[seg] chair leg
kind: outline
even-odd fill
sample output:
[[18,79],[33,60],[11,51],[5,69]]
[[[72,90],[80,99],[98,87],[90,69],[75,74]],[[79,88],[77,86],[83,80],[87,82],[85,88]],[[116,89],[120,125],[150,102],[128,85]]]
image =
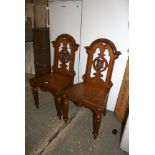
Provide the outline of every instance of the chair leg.
[[101,122],[102,117],[102,113],[99,109],[99,111],[94,111],[93,114],[93,131],[94,139],[96,139],[99,133],[99,130]]
[[109,96],[107,96],[104,106],[103,110],[104,108],[103,113],[104,117],[106,114],[106,108],[108,97]]
[[105,117],[106,113],[106,103],[103,108],[103,114]]
[[57,112],[57,116],[59,117],[59,120],[61,120],[62,112],[61,114],[62,108],[61,97],[62,96],[58,95],[55,97],[55,104]]
[[68,102],[63,95],[63,103],[62,101],[63,105],[63,118],[65,122],[66,124],[68,120],[68,112],[69,106]]
[[34,96],[34,102],[37,109],[39,108],[39,104],[38,93],[38,88],[37,87],[33,87],[32,85],[31,89],[32,87],[33,98]]
[[104,117],[106,114],[106,108],[103,112]]

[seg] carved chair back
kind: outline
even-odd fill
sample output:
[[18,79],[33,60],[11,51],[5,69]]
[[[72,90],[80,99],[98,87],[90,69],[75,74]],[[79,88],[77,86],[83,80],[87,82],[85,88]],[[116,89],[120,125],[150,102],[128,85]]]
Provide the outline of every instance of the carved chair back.
[[53,71],[55,72],[62,73],[62,74],[74,76],[75,75],[74,66],[75,56],[75,52],[78,48],[79,45],[77,44],[76,43],[73,37],[68,34],[63,34],[59,36],[58,36],[56,40],[51,43],[53,43],[54,51],[54,60]]
[[115,60],[115,58],[116,60],[121,53],[118,51],[117,50],[115,46],[111,41],[107,39],[101,38],[102,39],[98,39],[92,42],[90,46],[85,47],[86,51],[88,54],[87,62],[86,71],[83,77],[84,81],[85,82],[93,84],[100,87],[104,87],[106,86],[110,88],[112,85],[112,83],[111,78]]

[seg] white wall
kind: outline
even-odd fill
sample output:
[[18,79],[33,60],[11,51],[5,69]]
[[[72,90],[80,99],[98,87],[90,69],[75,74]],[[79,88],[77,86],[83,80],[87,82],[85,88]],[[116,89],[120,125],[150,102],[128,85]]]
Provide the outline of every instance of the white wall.
[[82,81],[82,76],[85,72],[86,63],[87,57],[86,51],[85,51],[84,47],[90,45],[92,41],[93,41],[99,38],[105,38],[109,39],[114,42],[114,43],[119,51],[121,51],[122,55],[116,61],[112,78],[112,80],[114,84],[110,92],[108,101],[107,105],[107,109],[113,111],[116,103],[120,87],[124,72],[127,60],[128,54],[127,49],[128,51],[128,41],[129,43],[128,36],[128,11],[129,7],[128,4],[128,0],[83,0],[82,19],[81,40],[80,62],[79,71],[79,80]]
[[[74,40],[75,38],[77,44],[80,44],[80,37],[81,19],[81,1],[59,1],[55,1],[53,2],[49,2],[49,15],[50,33],[50,41],[51,41],[55,40],[58,35],[65,33],[67,33],[74,37]],[[75,65],[74,69],[76,73],[74,80],[75,84],[76,83],[78,82],[79,56],[79,49],[76,53],[75,58]],[[51,64],[53,67],[53,56],[54,51],[52,45],[51,46]]]

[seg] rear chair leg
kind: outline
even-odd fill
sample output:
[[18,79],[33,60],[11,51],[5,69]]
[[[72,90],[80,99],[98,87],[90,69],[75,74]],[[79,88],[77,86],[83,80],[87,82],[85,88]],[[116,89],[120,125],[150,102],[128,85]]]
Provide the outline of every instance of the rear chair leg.
[[39,104],[38,95],[38,88],[37,87],[33,87],[32,85],[31,89],[32,87],[33,98],[34,96],[34,102],[37,109],[39,108]]
[[61,96],[62,95],[57,95],[55,98],[55,104],[57,112],[57,116],[59,117],[59,120],[61,120],[62,112],[61,114],[62,109],[62,105],[61,101],[62,103]]
[[103,115],[106,116],[106,108],[103,112]]
[[63,105],[63,118],[65,122],[66,124],[68,120],[68,113],[69,105],[67,99],[66,100],[65,96],[63,96],[63,101],[62,99],[63,103],[62,101]]
[[106,107],[108,99],[108,95],[107,97],[103,108],[104,109],[103,112],[104,117],[106,114]]

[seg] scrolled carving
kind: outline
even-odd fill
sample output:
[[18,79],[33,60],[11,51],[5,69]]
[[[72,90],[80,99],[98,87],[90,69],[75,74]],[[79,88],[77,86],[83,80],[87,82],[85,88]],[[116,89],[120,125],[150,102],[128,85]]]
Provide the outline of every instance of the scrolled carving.
[[[94,41],[89,45],[91,46],[86,46],[85,48],[88,55],[87,61],[87,65],[85,75],[84,81],[86,81],[92,83],[98,83],[98,86],[104,86],[106,83],[106,86],[110,87],[112,84],[111,78],[114,64],[115,61],[121,53],[118,51],[117,50],[113,42],[109,40],[104,38],[101,38]],[[96,56],[97,52],[99,54]],[[94,75],[96,76],[91,76]],[[98,81],[100,82],[97,82]]]
[[73,37],[68,34],[63,34],[59,36],[58,36],[56,40],[57,41],[52,42],[55,49],[55,50],[54,67],[53,67],[55,71],[60,72],[65,74],[74,75],[74,61],[75,53],[77,50],[79,45],[77,44],[76,43]]

